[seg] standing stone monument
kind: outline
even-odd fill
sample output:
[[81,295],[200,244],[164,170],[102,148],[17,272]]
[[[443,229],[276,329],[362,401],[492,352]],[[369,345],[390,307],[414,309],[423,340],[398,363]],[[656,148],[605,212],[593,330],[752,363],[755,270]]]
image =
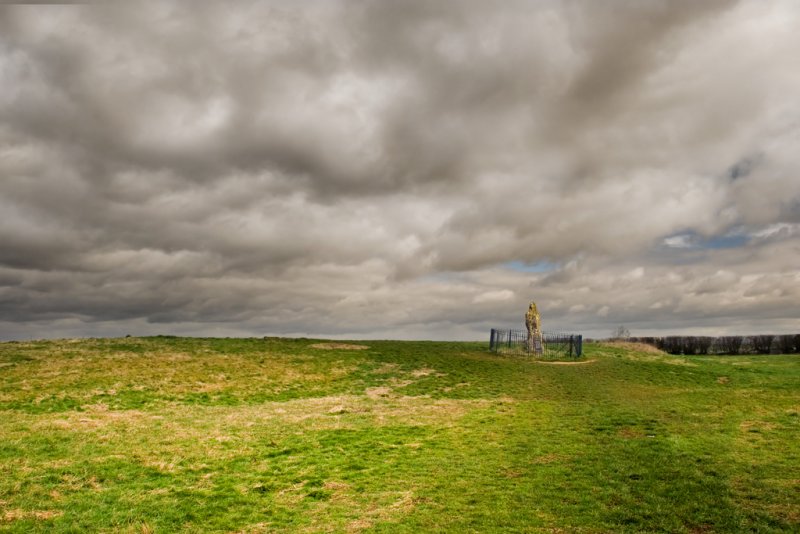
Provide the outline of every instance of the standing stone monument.
[[543,352],[543,342],[541,326],[541,319],[535,303],[532,301],[529,306],[528,310],[525,315],[525,322],[527,330],[527,350],[541,356]]

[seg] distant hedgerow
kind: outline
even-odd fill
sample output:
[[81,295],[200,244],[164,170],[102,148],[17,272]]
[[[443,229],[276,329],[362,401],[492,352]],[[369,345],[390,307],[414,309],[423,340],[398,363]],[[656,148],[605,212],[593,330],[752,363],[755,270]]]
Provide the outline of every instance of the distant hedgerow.
[[772,344],[775,336],[771,335],[758,335],[756,336],[752,336],[751,341],[752,346],[754,351],[759,354],[769,354],[771,350]]
[[733,355],[744,354],[769,354],[773,352],[784,354],[791,354],[800,353],[800,334],[782,335],[725,336],[714,337],[708,336],[675,336],[653,337],[630,337],[629,341],[647,344],[671,354],[680,355],[694,355],[717,354]]

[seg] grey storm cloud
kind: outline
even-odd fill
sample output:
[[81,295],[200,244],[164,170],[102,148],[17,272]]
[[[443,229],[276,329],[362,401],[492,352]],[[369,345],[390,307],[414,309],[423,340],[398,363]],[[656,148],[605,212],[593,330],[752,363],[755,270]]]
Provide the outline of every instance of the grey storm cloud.
[[153,2],[0,7],[0,337],[174,333],[228,335],[295,334],[366,337],[480,338],[491,325],[520,323],[528,300],[536,299],[549,325],[602,336],[623,322],[636,334],[675,331],[800,331],[796,305],[800,283],[800,55],[800,8],[794,1],[551,1],[536,2],[334,1],[225,3]]

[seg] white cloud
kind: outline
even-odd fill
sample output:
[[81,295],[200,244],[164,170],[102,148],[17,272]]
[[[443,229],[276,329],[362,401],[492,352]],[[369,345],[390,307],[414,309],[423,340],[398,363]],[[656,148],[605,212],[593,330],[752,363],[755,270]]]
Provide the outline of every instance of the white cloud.
[[692,248],[694,245],[692,241],[692,236],[683,234],[685,235],[672,236],[664,239],[663,242],[666,246],[674,248]]
[[795,235],[800,234],[800,223],[775,223],[754,231],[749,234],[751,237],[762,238],[772,238],[778,236],[790,237]]
[[514,292],[510,290],[498,290],[494,291],[488,291],[480,294],[474,297],[472,303],[499,302],[508,301],[514,298]]

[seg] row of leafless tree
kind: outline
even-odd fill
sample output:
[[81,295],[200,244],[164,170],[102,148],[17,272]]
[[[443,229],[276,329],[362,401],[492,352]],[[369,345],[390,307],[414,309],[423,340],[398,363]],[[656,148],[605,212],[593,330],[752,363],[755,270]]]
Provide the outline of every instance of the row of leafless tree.
[[800,353],[800,334],[782,335],[723,336],[718,337],[700,336],[633,337],[626,339],[630,341],[644,343],[651,345],[671,354],[683,354],[687,355],[702,354],[791,354]]

